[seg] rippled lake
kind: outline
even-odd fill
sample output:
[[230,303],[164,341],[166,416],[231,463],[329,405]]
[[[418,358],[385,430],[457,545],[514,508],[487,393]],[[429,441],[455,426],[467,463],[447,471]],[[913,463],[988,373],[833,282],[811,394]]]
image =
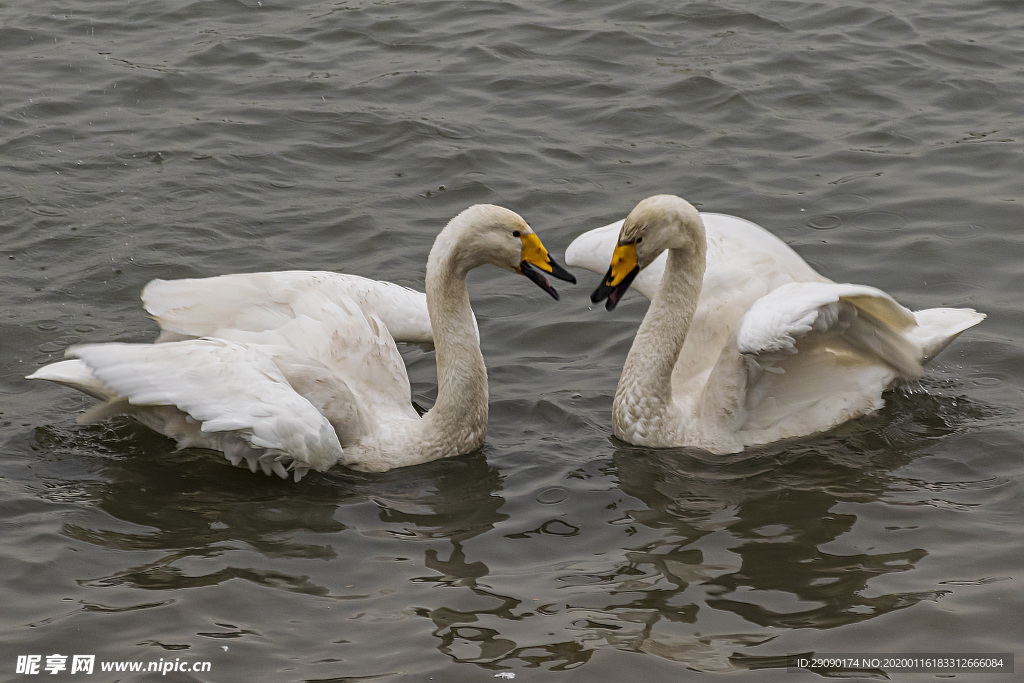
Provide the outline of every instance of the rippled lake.
[[[0,678],[17,681],[19,656],[95,655],[95,674],[39,674],[49,680],[312,681],[652,680],[818,681],[820,672],[786,670],[786,655],[797,653],[1011,653],[1020,649],[1024,609],[1024,466],[1020,409],[1024,381],[1024,210],[1024,5],[1013,0],[618,2],[167,0],[12,0],[0,6]],[[498,203],[522,213],[558,257],[577,233],[621,218],[641,197],[677,193],[705,210],[741,215],[769,228],[830,279],[880,286],[911,308],[967,305],[990,316],[940,355],[920,382],[888,393],[884,410],[823,435],[730,456],[633,448],[611,438],[610,413],[617,376],[647,302],[634,293],[611,315],[588,301],[598,276],[582,272],[557,303],[528,282],[491,268],[473,272],[469,285],[491,378],[488,444],[478,452],[378,476],[337,471],[291,483],[248,473],[204,452],[187,451],[127,420],[81,427],[74,419],[92,400],[64,388],[22,378],[78,342],[154,340],[156,331],[137,298],[149,280],[281,269],[329,269],[422,287],[427,251],[443,223],[471,203]],[[405,353],[417,404],[430,406],[436,393],[433,355],[410,348]],[[102,674],[100,661],[208,663],[209,672]],[[893,680],[936,679],[889,670]]]

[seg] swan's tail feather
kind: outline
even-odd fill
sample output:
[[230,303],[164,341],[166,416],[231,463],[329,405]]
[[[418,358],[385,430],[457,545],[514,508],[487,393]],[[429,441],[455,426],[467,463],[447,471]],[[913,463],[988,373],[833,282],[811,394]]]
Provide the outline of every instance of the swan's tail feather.
[[41,379],[51,381],[80,391],[102,401],[92,406],[76,418],[77,423],[83,425],[95,424],[120,415],[127,414],[131,408],[126,400],[118,396],[99,380],[86,363],[78,359],[69,359],[44,366],[26,377],[26,379]]
[[918,326],[911,331],[916,342],[921,346],[923,353],[922,363],[927,363],[959,336],[963,332],[984,320],[986,315],[969,308],[932,308],[913,312]]
[[26,379],[41,379],[51,381],[75,389],[101,400],[111,399],[115,396],[113,392],[97,379],[86,363],[77,359],[71,359],[50,364],[42,367],[26,377]]

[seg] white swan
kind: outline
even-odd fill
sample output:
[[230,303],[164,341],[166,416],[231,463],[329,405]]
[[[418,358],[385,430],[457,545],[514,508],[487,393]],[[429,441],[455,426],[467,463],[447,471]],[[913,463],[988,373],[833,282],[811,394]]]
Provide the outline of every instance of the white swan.
[[653,447],[695,446],[716,453],[738,452],[746,447],[816,433],[882,407],[881,392],[899,378],[919,377],[923,365],[965,330],[986,317],[970,309],[936,308],[912,312],[875,287],[835,283],[818,274],[783,242],[755,224],[733,216],[698,212],[693,206],[676,196],[658,195],[644,200],[622,221],[582,234],[566,249],[566,264],[608,273],[590,298],[596,303],[607,298],[606,308],[611,311],[631,284],[652,300],[625,361],[613,403],[613,432],[619,438],[632,444]]
[[459,214],[438,234],[426,264],[426,299],[436,352],[438,388],[436,404],[421,417],[414,409],[406,369],[388,327],[356,297],[327,297],[314,288],[290,293],[285,302],[274,302],[255,323],[213,328],[218,336],[150,344],[95,344],[72,347],[66,355],[74,358],[39,368],[29,379],[46,379],[70,386],[105,401],[82,416],[86,422],[126,413],[185,446],[221,450],[232,463],[298,479],[310,468],[323,472],[336,464],[363,471],[381,471],[475,450],[484,442],[488,411],[487,378],[466,285],[469,270],[488,263],[523,274],[557,299],[557,294],[542,273],[575,283],[575,279],[550,257],[539,238],[519,215],[498,206],[476,205]]

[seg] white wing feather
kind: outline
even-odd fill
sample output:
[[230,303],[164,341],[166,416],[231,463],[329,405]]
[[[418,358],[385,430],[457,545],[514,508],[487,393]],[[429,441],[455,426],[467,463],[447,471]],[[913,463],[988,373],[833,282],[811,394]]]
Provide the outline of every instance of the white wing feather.
[[[335,425],[345,442],[372,429],[371,425],[380,422],[380,410],[389,415],[416,418],[416,413],[411,404],[411,388],[403,360],[387,327],[377,316],[369,314],[349,300],[329,301],[309,291],[297,297],[295,309],[303,311],[276,328],[259,331],[228,329],[218,332],[223,338],[242,343],[256,345],[271,358],[298,392],[307,397],[317,394],[326,398],[312,401]],[[360,418],[349,412],[344,420],[335,417],[332,411],[341,407],[324,384],[343,380],[348,401],[357,401]],[[323,405],[324,401],[330,402],[334,408]],[[376,414],[372,420],[368,417],[371,412]]]
[[795,282],[778,287],[756,301],[742,318],[737,334],[737,349],[739,353],[758,358],[762,367],[774,366],[786,356],[797,353],[797,341],[808,335],[834,335],[856,349],[873,356],[890,366],[905,378],[915,378],[921,375],[922,348],[909,333],[916,323],[913,313],[899,304],[883,291],[869,286],[810,282]]
[[[433,335],[424,293],[385,281],[374,280],[354,275],[322,271],[281,271],[244,274],[231,274],[208,278],[152,281],[143,289],[142,297],[144,306],[165,332],[160,341],[176,340],[187,337],[222,336],[221,331],[227,329],[258,331],[279,327],[295,316],[303,313],[312,317],[318,301],[325,303],[355,302],[366,314],[378,316],[396,342],[406,342],[432,348]],[[300,299],[306,307],[298,306]]]
[[97,399],[106,400],[112,397],[109,389],[97,379],[89,368],[83,361],[76,359],[70,359],[45,365],[26,377],[26,379],[41,379],[51,381],[83,392]]
[[86,364],[94,377],[116,395],[136,406],[174,406],[201,424],[203,433],[235,431],[253,446],[282,454],[320,471],[326,470],[342,457],[343,451],[332,426],[307,400],[297,394],[274,363],[258,349],[219,339],[196,339],[157,345],[110,343],[72,347],[68,353]]

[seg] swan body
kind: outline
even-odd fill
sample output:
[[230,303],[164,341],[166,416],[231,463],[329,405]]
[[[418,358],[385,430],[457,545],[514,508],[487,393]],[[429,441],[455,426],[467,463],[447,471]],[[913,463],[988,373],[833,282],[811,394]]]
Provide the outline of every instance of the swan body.
[[[233,464],[297,479],[310,469],[324,471],[337,464],[362,471],[382,471],[475,450],[484,442],[488,411],[487,378],[465,280],[469,270],[489,263],[524,275],[558,298],[542,273],[573,282],[574,278],[551,258],[537,236],[519,215],[497,206],[476,205],[456,216],[439,234],[428,257],[425,296],[385,282],[334,278],[330,273],[269,273],[195,281],[155,282],[146,287],[145,302],[172,340],[154,344],[87,344],[68,349],[69,359],[42,367],[28,379],[46,379],[77,389],[104,401],[84,414],[83,421],[96,421],[123,413],[176,440],[179,446],[220,450]],[[411,404],[409,380],[394,335],[409,341],[434,343],[437,352],[438,394],[436,404],[421,417]],[[217,291],[235,293],[212,304],[204,298]],[[425,301],[428,321],[414,317]],[[386,306],[403,301],[403,310]],[[189,292],[177,301],[170,294]]]
[[752,446],[825,431],[847,420],[872,412],[883,406],[882,392],[899,379],[919,377],[924,364],[964,331],[986,317],[971,309],[943,308],[909,311],[882,290],[867,286],[835,283],[817,273],[782,241],[750,221],[722,214],[702,213],[677,196],[661,195],[643,200],[625,220],[581,234],[566,250],[566,264],[607,273],[591,298],[612,310],[631,284],[652,301],[626,359],[613,402],[613,433],[625,442],[650,447],[699,447],[715,453],[737,452]]

